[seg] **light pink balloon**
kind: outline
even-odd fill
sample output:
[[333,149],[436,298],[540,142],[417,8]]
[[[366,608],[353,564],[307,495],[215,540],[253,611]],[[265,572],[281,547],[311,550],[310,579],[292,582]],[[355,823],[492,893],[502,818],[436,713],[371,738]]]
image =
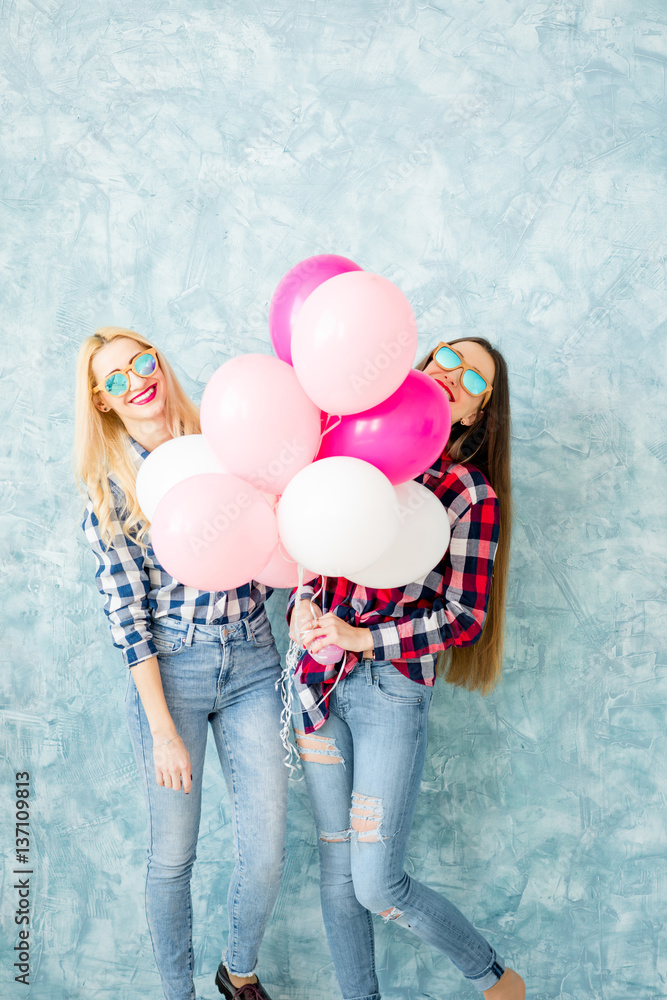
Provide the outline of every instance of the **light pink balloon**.
[[336,644],[330,644],[321,648],[317,654],[310,654],[311,658],[321,665],[330,665],[338,662],[345,651],[343,648]]
[[325,412],[340,415],[354,413],[370,408],[390,396],[408,376],[417,348],[417,328],[412,308],[403,293],[389,280],[378,275],[360,271],[345,273],[331,278],[314,290],[305,301],[295,322],[292,339],[292,361],[299,381],[310,398]]
[[276,354],[282,360],[291,364],[291,343],[292,329],[297,316],[305,300],[312,291],[326,280],[341,273],[362,269],[350,259],[338,255],[322,254],[302,260],[289,270],[280,281],[271,300],[268,319],[269,331]]
[[152,545],[160,565],[182,584],[204,591],[222,591],[239,587],[256,578],[266,564],[277,543],[278,537],[276,517],[268,502],[252,485],[235,476],[223,473],[208,473],[187,478],[170,489],[158,503],[150,529]]
[[211,377],[203,393],[200,414],[202,432],[225,469],[251,483],[263,492],[281,494],[292,477],[312,461],[320,441],[320,410],[307,396],[290,365],[276,358],[258,354],[245,354],[227,361]]
[[[274,588],[295,588],[298,584],[298,565],[287,553],[279,541],[267,564],[260,573],[253,577],[256,581]],[[304,570],[303,582],[307,582],[312,580],[318,575],[310,571]]]

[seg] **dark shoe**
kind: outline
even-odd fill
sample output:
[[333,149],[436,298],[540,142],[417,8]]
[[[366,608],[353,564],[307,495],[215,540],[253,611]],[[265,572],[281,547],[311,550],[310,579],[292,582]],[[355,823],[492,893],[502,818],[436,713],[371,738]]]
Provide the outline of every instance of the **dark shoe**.
[[237,988],[231,982],[224,964],[221,962],[218,968],[215,979],[215,983],[221,993],[229,1000],[272,1000],[263,988],[258,980],[254,983],[249,983]]

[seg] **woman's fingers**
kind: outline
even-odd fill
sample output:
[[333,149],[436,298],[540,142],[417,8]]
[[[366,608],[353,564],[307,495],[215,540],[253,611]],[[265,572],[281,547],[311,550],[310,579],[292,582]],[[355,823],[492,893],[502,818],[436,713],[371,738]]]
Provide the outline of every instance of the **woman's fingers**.
[[[316,627],[311,630],[304,638],[305,646],[309,653],[316,653],[325,646],[334,643],[340,644],[338,641],[341,636],[341,628],[334,622],[330,622],[323,625],[322,623],[323,619],[319,619]],[[340,618],[335,620],[340,622]]]
[[327,645],[333,644],[350,651],[363,651],[370,644],[368,629],[364,627],[351,625],[332,613],[328,613],[318,619],[316,627],[312,629],[305,640],[308,652],[314,655]]
[[314,624],[321,614],[319,607],[308,600],[301,600],[295,605],[291,615],[289,635],[292,640],[296,642],[301,642],[308,631]]
[[153,752],[156,775],[156,781],[158,785],[178,791],[182,789],[187,795],[190,791],[192,783],[192,768],[189,754],[180,736],[176,736],[166,744],[154,746]]

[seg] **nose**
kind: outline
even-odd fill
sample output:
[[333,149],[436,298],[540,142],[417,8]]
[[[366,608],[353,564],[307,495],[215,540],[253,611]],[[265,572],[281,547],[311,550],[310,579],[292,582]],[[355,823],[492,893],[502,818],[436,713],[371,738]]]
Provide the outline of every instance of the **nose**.
[[145,380],[143,379],[132,370],[130,370],[127,374],[129,381],[129,387],[128,396],[131,396],[142,390],[142,388],[145,384]]

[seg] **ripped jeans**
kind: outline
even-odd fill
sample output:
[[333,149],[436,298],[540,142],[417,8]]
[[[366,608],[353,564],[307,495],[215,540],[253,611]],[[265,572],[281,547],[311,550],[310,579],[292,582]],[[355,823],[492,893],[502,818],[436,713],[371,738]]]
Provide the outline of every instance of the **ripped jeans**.
[[363,660],[331,693],[329,718],[313,735],[303,735],[298,709],[293,720],[318,832],[323,917],[338,981],[344,1000],[380,1000],[374,962],[373,913],[396,922],[447,955],[473,986],[482,991],[494,986],[504,971],[504,963],[487,941],[448,899],[410,877],[404,870],[405,849],[412,824],[425,759],[428,711],[433,689],[407,679],[388,661]]

